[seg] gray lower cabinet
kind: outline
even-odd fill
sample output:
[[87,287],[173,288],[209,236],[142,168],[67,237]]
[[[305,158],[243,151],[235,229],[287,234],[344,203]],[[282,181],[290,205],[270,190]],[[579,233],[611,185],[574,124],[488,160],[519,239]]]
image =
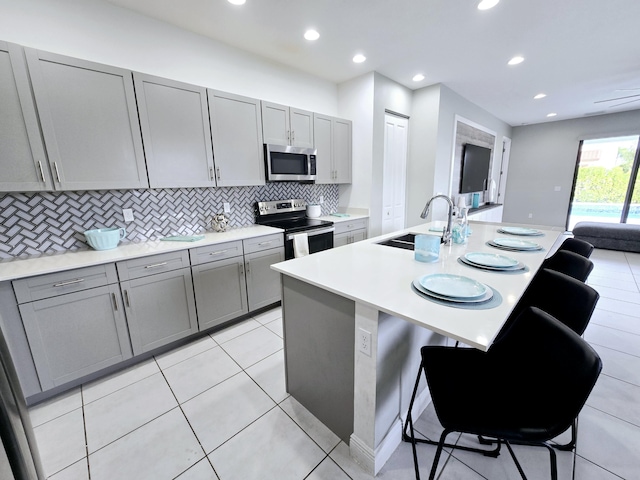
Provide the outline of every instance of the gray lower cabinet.
[[120,285],[124,302],[133,352],[135,356],[198,332],[198,328],[192,279],[188,261],[188,253],[184,251],[132,260],[117,263],[118,272],[121,280]]
[[248,312],[248,308],[244,266],[244,260],[242,256],[234,257],[193,266],[192,270],[200,330],[205,330],[238,317]]
[[269,267],[273,264],[284,261],[284,248],[277,248],[245,254],[245,263],[247,290],[249,309],[251,311],[273,304],[281,300],[281,296],[280,275]]
[[208,90],[209,113],[214,154],[215,169],[217,186],[238,186],[265,185],[264,162],[260,100],[212,90]]
[[117,283],[106,284],[116,279],[114,265],[99,266],[30,278],[13,282],[20,312],[38,376],[43,391],[50,389],[123,361],[132,356],[125,317]]
[[34,102],[32,96],[23,49],[17,45],[0,41],[0,153],[0,166],[2,173],[0,177],[0,191],[30,191],[53,190],[53,186],[42,140]]
[[144,188],[148,187],[147,175],[131,71],[37,50],[25,48],[25,53],[45,145],[56,190],[91,190]]
[[362,218],[363,219],[352,220],[344,222],[335,222],[334,226],[335,230],[334,235],[334,248],[357,242],[367,238],[368,219]]
[[214,167],[207,99],[206,88],[134,72],[134,80],[150,186],[152,188],[215,187]]

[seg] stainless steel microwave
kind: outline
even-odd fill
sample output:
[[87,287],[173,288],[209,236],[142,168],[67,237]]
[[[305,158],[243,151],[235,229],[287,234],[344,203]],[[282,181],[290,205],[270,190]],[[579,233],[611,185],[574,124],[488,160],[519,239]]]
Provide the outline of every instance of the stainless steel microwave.
[[316,178],[316,149],[270,144],[265,144],[266,177],[268,182],[285,181],[314,181]]

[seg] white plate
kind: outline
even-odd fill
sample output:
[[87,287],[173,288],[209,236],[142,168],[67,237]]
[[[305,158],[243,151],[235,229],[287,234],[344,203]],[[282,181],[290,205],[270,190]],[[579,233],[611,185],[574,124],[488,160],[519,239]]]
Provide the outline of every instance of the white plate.
[[482,252],[471,252],[464,255],[464,257],[468,262],[482,266],[497,268],[512,268],[517,266],[519,262],[513,258],[502,255]]
[[509,248],[523,250],[536,250],[541,248],[541,245],[529,241],[516,239],[504,238],[497,238],[493,240],[493,243],[499,246]]
[[514,227],[507,226],[501,227],[498,231],[501,233],[505,233],[514,235],[533,236],[539,236],[543,234],[541,231],[535,229],[520,227]]
[[488,289],[486,286],[470,278],[458,275],[444,274],[433,274],[424,276],[419,279],[419,284],[428,291],[438,295],[451,298],[472,299],[476,299],[485,295]]
[[487,290],[485,294],[479,297],[475,298],[464,298],[450,297],[442,295],[439,295],[424,288],[420,283],[420,279],[416,279],[413,281],[413,285],[420,294],[439,300],[455,303],[464,303],[464,304],[485,302],[493,298],[494,294],[492,289],[487,287]]
[[501,267],[493,267],[476,264],[470,262],[463,257],[459,257],[460,262],[465,265],[475,268],[488,271],[505,272],[515,272],[524,271],[526,267],[525,263],[519,262],[515,267],[509,267],[505,268]]

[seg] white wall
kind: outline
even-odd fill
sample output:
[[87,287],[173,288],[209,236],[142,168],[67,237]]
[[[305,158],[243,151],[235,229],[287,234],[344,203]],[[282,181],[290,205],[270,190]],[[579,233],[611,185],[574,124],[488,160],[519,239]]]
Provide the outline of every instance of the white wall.
[[[584,139],[623,135],[640,133],[640,110],[518,127],[513,128],[512,144],[503,218],[504,222],[524,223],[564,227],[569,206],[570,197],[580,140]],[[560,187],[560,191],[555,191],[555,187]]]
[[407,227],[425,223],[419,216],[425,204],[434,195],[434,173],[436,169],[436,165],[438,146],[438,124],[440,105],[440,95],[441,85],[437,84],[414,91],[413,96],[412,116],[410,120],[409,155],[407,166],[407,189],[406,222]]
[[373,122],[374,74],[372,72],[343,83],[338,86],[338,101],[339,109],[338,116],[352,120],[352,184],[340,185],[339,208],[353,208],[370,209],[372,176]]
[[138,14],[129,10],[98,0],[0,0],[0,39],[26,46],[173,79],[331,115],[337,115],[337,86],[333,83],[225,45],[205,37]]

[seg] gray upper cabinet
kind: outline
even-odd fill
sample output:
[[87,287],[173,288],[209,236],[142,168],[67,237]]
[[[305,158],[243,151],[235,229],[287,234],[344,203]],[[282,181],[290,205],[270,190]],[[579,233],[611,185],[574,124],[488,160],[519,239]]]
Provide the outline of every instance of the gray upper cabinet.
[[2,171],[0,178],[0,191],[30,191],[53,190],[53,185],[51,179],[32,95],[23,51],[20,46],[0,41],[0,167]]
[[152,256],[120,262],[116,264],[121,281],[120,286],[122,292],[134,355],[149,351],[197,332],[198,328],[192,279],[189,266],[188,251],[177,252]]
[[286,145],[313,148],[314,144],[313,117],[313,113],[311,112],[273,103],[261,101],[262,111],[263,133],[264,143],[271,144]]
[[352,121],[319,114],[314,114],[314,139],[317,152],[317,174],[316,183],[352,183]]
[[152,188],[171,188],[210,187],[215,186],[214,163],[207,103],[206,88],[173,81],[135,72],[134,80],[150,186]]
[[87,190],[145,188],[148,184],[140,129],[136,107],[132,75],[131,71],[32,49],[24,48],[47,153],[55,186],[59,190]]
[[218,186],[238,186],[265,185],[265,172],[262,132],[262,126],[259,100],[207,89],[213,146],[216,180]]

